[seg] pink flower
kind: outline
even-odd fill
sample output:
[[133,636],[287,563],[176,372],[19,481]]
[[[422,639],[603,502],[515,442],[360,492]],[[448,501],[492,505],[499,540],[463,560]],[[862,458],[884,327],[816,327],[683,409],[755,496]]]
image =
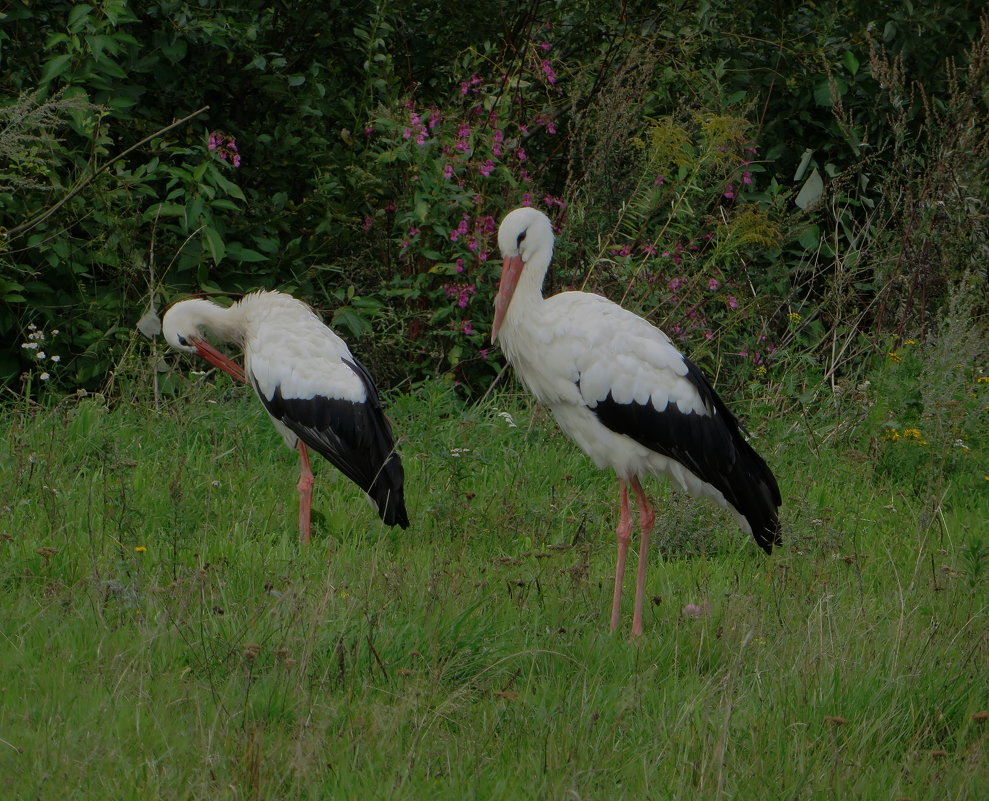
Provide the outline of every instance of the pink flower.
[[551,43],[545,41],[540,44],[540,48],[544,51],[548,51],[552,49],[552,47]]
[[706,329],[704,333],[704,335],[705,339],[710,340],[708,341],[713,340],[714,336],[712,330],[710,329]]
[[653,185],[656,186],[665,185],[665,179],[663,175],[658,175],[654,180]]
[[487,348],[483,348],[478,351],[478,352],[482,359],[487,359],[489,354],[489,350]]
[[457,258],[455,262],[455,272],[460,273],[464,271],[464,262],[462,258]]
[[690,603],[685,605],[682,609],[682,616],[689,618],[701,618],[707,611],[707,603],[699,605]]
[[549,120],[546,125],[546,129],[549,134],[554,135],[557,131],[553,120]]
[[734,199],[734,189],[733,185],[727,185],[723,194],[726,199]]
[[474,334],[472,323],[469,321],[463,321],[461,324],[461,331],[468,336]]
[[734,309],[738,309],[738,303],[737,299],[733,296],[728,296],[726,301],[729,308]]
[[374,129],[371,125],[367,125],[363,128],[365,136],[370,136],[374,133]]
[[551,84],[555,84],[557,79],[556,75],[549,61],[544,59],[541,64],[541,68],[546,77],[547,81]]
[[523,148],[517,148],[516,155],[519,161],[523,161],[527,159],[527,156]]
[[373,223],[373,218],[369,216],[365,216],[363,220],[362,228],[364,231],[368,231],[372,229]]
[[525,207],[531,206],[532,204],[531,194],[527,192],[528,193],[524,193],[521,201],[521,205]]
[[492,159],[487,159],[484,164],[479,167],[479,173],[484,177],[488,177],[493,171],[496,167]]
[[714,278],[710,278],[708,284],[708,288],[712,291],[717,290],[719,286],[719,282]]
[[454,170],[452,164],[445,164],[443,171],[443,175],[446,180],[452,177]]
[[656,255],[657,250],[654,244],[648,243],[641,246],[640,248],[645,255],[652,256]]
[[751,173],[748,171],[744,171],[742,177],[742,183],[746,185],[751,185],[753,181],[752,180]]

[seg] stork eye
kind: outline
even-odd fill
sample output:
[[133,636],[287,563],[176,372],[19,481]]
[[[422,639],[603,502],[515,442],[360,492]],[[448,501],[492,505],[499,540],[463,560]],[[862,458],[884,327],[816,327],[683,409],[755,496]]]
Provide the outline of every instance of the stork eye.
[[526,236],[526,232],[524,229],[519,235],[517,239],[517,247],[520,247],[523,240],[524,240]]
[[184,347],[188,347],[190,345],[189,344],[188,340],[184,337],[180,335],[177,337],[179,344]]

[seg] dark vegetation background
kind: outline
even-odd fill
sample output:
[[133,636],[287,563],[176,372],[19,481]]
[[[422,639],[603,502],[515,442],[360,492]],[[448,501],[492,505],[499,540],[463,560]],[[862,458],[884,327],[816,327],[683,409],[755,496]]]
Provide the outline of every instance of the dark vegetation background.
[[497,272],[495,227],[505,211],[526,202],[550,212],[561,230],[551,288],[583,287],[604,292],[662,326],[729,390],[798,401],[809,393],[854,391],[863,374],[908,342],[935,336],[974,357],[983,345],[986,299],[989,22],[981,2],[539,2],[346,2],[118,0],[91,3],[13,0],[0,15],[0,374],[8,400],[87,390],[124,396],[149,383],[167,394],[176,384],[160,342],[149,342],[135,328],[142,316],[190,293],[283,288],[319,306],[388,388],[448,373],[470,398],[484,393],[502,364],[487,342]]

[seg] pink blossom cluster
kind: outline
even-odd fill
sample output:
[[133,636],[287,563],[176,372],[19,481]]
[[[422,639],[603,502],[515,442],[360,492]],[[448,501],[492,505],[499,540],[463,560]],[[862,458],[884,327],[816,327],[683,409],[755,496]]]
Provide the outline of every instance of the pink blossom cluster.
[[211,132],[208,138],[208,150],[216,153],[220,159],[225,161],[229,160],[233,167],[237,168],[242,164],[235,137],[217,132]]
[[447,284],[443,287],[448,297],[455,300],[457,306],[461,308],[466,308],[470,301],[470,299],[476,292],[476,286],[472,284],[468,285],[463,285]]
[[[402,136],[406,139],[414,137],[417,145],[424,145],[428,136],[428,131],[427,126],[420,114],[410,109],[409,120],[409,124],[404,129]],[[430,129],[436,124],[431,122]]]
[[479,91],[477,88],[481,83],[481,79],[476,75],[471,75],[468,79],[460,83],[460,92],[461,96],[466,96],[471,89],[475,92]]

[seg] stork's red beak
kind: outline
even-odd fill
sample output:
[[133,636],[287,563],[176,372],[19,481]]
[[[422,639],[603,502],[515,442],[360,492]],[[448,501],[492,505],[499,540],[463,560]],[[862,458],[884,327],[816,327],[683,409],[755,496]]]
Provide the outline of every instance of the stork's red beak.
[[494,320],[492,326],[491,341],[495,342],[525,264],[520,255],[513,257],[506,257],[503,262],[503,267],[498,292],[494,300],[495,310]]
[[195,339],[193,343],[199,355],[215,366],[232,376],[235,379],[244,383],[248,383],[244,372],[242,368],[228,357],[203,340]]

